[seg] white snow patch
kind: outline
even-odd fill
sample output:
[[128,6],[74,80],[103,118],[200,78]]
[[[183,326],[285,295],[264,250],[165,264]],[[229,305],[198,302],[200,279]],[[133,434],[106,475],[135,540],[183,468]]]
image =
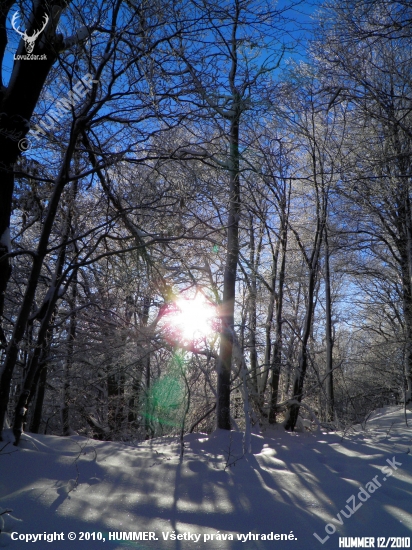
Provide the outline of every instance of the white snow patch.
[[[79,436],[58,437],[24,433],[19,448],[7,445],[0,454],[0,510],[11,509],[18,520],[13,530],[20,533],[65,532],[65,540],[53,544],[37,543],[36,548],[72,549],[80,545],[66,539],[69,532],[102,533],[107,539],[105,544],[96,540],[83,541],[81,547],[90,550],[136,548],[143,550],[235,550],[239,549],[254,550],[334,550],[339,547],[339,536],[352,537],[372,536],[377,537],[407,537],[412,535],[412,459],[409,450],[412,445],[412,429],[405,426],[401,408],[388,408],[374,415],[367,423],[367,430],[346,435],[313,433],[291,434],[279,429],[268,431],[263,437],[251,434],[251,453],[244,454],[242,433],[219,430],[210,435],[192,434],[185,437],[185,452],[183,460],[179,460],[179,447],[177,438],[167,437],[141,443],[133,447],[114,442],[91,441]],[[377,475],[381,485],[353,516],[339,523],[338,515],[352,495],[356,494]],[[155,531],[158,541],[131,542],[108,540],[110,531],[123,532]],[[237,534],[289,534],[292,530],[296,540],[249,540],[245,543],[237,540]],[[0,537],[0,546],[7,544],[16,549],[28,547],[26,542],[9,541],[10,525],[4,525]],[[164,540],[162,534],[173,531],[179,534],[201,534],[200,540]],[[322,545],[313,535],[314,531],[322,538],[326,537],[325,526],[331,522],[337,531]],[[394,456],[399,465],[384,482],[382,470]],[[218,534],[233,534],[233,540],[216,539],[204,541],[204,536]],[[2,522],[11,520],[5,513]]]

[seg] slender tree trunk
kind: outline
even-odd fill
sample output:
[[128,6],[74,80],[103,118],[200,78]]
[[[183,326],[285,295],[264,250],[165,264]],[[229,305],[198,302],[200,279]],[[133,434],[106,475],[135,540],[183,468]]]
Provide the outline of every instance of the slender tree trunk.
[[67,356],[64,369],[61,403],[61,416],[62,432],[63,436],[67,436],[71,434],[72,431],[70,425],[70,383],[71,371],[73,363],[74,348],[77,326],[77,314],[76,310],[77,294],[77,271],[76,271],[73,278],[71,290],[71,295],[68,303],[71,311],[70,316],[70,320],[69,331],[67,341]]
[[256,336],[257,318],[256,312],[257,302],[257,291],[256,260],[255,239],[253,223],[253,219],[251,214],[249,218],[250,246],[250,256],[249,261],[251,268],[250,281],[249,304],[249,350],[250,366],[252,387],[255,395],[259,394],[258,393],[257,362]]
[[139,412],[138,413],[139,401],[141,396],[142,386],[142,373],[138,372],[132,384],[132,394],[128,402],[128,421],[129,425],[132,430],[138,430],[139,426],[138,418]]
[[[296,424],[303,394],[303,389],[308,363],[308,355],[309,351],[308,346],[309,339],[312,333],[312,325],[315,306],[315,290],[317,279],[319,257],[323,239],[326,219],[327,207],[327,197],[323,189],[322,197],[320,201],[318,196],[318,216],[317,225],[311,257],[309,258],[304,253],[309,270],[309,281],[307,295],[307,306],[304,327],[301,342],[301,347],[299,356],[297,369],[295,375],[293,390],[293,398],[299,403],[291,405],[288,418],[285,424],[285,429],[293,431]],[[322,203],[322,208],[319,208],[320,202]]]
[[283,391],[283,396],[282,400],[288,399],[290,394],[290,389],[291,377],[293,370],[295,343],[301,328],[298,325],[298,315],[302,292],[302,284],[299,280],[296,296],[295,305],[293,312],[293,323],[292,332],[288,343],[288,347],[286,355],[286,366],[285,379]]
[[279,382],[281,367],[281,359],[283,339],[283,324],[282,320],[283,310],[284,285],[286,269],[287,235],[287,220],[282,218],[281,244],[282,252],[281,266],[280,266],[278,287],[276,309],[276,319],[275,340],[273,346],[273,357],[271,367],[272,374],[271,383],[271,400],[269,416],[269,423],[276,423],[276,410],[278,399]]
[[273,317],[275,309],[276,289],[277,271],[279,251],[280,247],[280,239],[277,240],[276,248],[272,256],[271,285],[271,289],[269,297],[268,308],[265,327],[265,351],[264,368],[261,374],[259,384],[260,406],[263,406],[264,394],[266,390],[267,383],[271,362],[272,340],[271,336]]
[[6,355],[2,370],[0,376],[0,438],[9,399],[9,394],[11,381],[19,350],[19,345],[24,335],[35,295],[44,259],[47,253],[47,248],[57,212],[60,198],[69,177],[69,169],[76,141],[77,132],[75,127],[71,140],[65,154],[60,172],[57,178],[47,211],[37,249],[32,261],[32,267],[26,287],[24,298],[18,315],[11,340],[7,348]]
[[[305,322],[301,345],[301,350],[299,356],[297,371],[295,375],[293,390],[294,399],[300,403],[302,399],[304,381],[308,364],[308,343],[311,331],[314,307],[314,295],[316,280],[317,267],[313,267],[309,273],[309,283],[307,299],[307,309],[305,318]],[[295,404],[291,406],[289,417],[285,425],[285,429],[293,431],[298,417],[300,405]]]
[[150,355],[147,355],[144,363],[145,375],[146,396],[145,411],[145,440],[150,440],[153,436],[153,429],[151,423],[151,405],[150,396],[151,378],[150,359]]
[[36,345],[33,352],[25,378],[23,388],[20,394],[15,411],[15,416],[13,428],[13,432],[15,437],[15,445],[18,445],[23,430],[28,404],[33,387],[33,383],[37,373],[40,364],[40,360],[47,344],[47,337],[50,337],[50,325],[54,314],[57,301],[62,280],[62,274],[65,257],[66,244],[68,236],[68,230],[64,236],[64,242],[61,247],[53,280],[51,290],[51,294],[48,298],[47,306],[38,333]]
[[[151,423],[151,403],[150,399],[151,377],[151,365],[150,340],[148,344],[144,339],[148,336],[146,333],[146,328],[148,324],[150,309],[151,297],[148,295],[144,295],[143,308],[141,316],[141,328],[142,326],[144,341],[143,339],[142,349],[146,347],[144,355],[139,366],[141,370],[141,376],[144,376],[145,382],[145,389],[144,416],[145,420],[144,424],[145,430],[145,439],[147,440],[153,438],[153,429]],[[135,398],[139,401],[140,395]]]
[[40,374],[37,386],[36,398],[35,401],[32,418],[30,425],[30,432],[35,433],[39,433],[40,425],[41,423],[43,406],[46,387],[47,376],[48,372],[47,362],[42,366],[40,368]]
[[404,303],[407,302],[405,310],[405,315],[407,338],[407,360],[405,366],[405,373],[406,389],[404,398],[405,404],[412,401],[412,233],[411,206],[409,186],[407,182],[409,178],[409,174],[405,173],[407,170],[402,170],[405,177],[404,184],[406,187],[405,194],[405,211],[404,215],[405,223],[407,262],[408,282],[405,281],[404,290]]
[[48,361],[53,335],[53,327],[52,327],[55,317],[56,307],[50,321],[41,355],[40,355],[38,367],[35,374],[26,407],[29,411],[31,402],[34,397],[34,406],[30,424],[29,431],[35,433],[39,433],[40,426],[42,418],[42,412],[45,393],[48,370]]
[[404,322],[405,348],[404,373],[406,385],[405,397],[407,404],[410,400],[410,394],[412,382],[411,378],[412,368],[412,300],[410,284],[408,258],[405,250],[401,248],[400,252],[401,260],[402,284]]
[[15,418],[13,427],[13,431],[15,438],[15,445],[18,445],[23,430],[23,426],[25,421],[27,408],[35,377],[39,367],[40,359],[47,338],[47,334],[57,299],[57,289],[50,301],[47,312],[42,321],[36,344],[25,379],[24,384],[17,403],[15,411]]
[[333,379],[333,345],[332,322],[331,293],[330,270],[329,260],[330,256],[327,227],[325,227],[324,239],[325,247],[325,297],[326,331],[326,389],[327,405],[326,409],[328,422],[332,422],[334,419],[334,402]]

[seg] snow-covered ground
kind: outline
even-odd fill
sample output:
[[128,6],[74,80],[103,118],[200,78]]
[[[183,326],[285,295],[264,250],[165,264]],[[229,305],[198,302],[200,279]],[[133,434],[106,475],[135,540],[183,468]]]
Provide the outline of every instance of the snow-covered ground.
[[[242,457],[242,433],[217,431],[209,437],[199,434],[186,435],[184,459],[180,459],[177,439],[161,438],[132,447],[117,443],[100,442],[75,436],[69,438],[24,434],[18,449],[5,441],[0,444],[0,545],[13,549],[130,549],[148,550],[177,549],[272,549],[303,550],[340,548],[339,537],[375,537],[370,539],[340,541],[352,545],[362,543],[391,547],[407,546],[412,533],[412,428],[406,428],[401,407],[379,409],[367,422],[366,429],[345,433],[287,433],[282,428],[252,437],[252,453]],[[142,540],[112,540],[115,532],[124,539],[135,536]],[[44,533],[57,540],[50,542],[44,540]],[[76,541],[69,541],[69,533],[76,533]],[[409,423],[412,427],[412,415],[409,411]]]

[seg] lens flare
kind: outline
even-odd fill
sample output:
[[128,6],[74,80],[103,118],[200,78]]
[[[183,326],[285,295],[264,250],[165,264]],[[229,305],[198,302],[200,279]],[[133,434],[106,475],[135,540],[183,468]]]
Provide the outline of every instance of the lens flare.
[[182,296],[176,299],[166,312],[163,318],[162,326],[168,338],[184,346],[198,345],[214,335],[217,330],[218,317],[216,307],[209,303],[203,295],[198,293],[194,298],[189,298]]

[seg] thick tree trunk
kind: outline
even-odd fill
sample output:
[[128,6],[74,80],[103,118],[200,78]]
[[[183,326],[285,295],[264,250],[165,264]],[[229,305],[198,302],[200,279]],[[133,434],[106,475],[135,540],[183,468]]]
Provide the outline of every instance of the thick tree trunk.
[[217,399],[217,428],[231,430],[230,416],[230,386],[231,368],[233,347],[234,315],[236,284],[236,277],[239,254],[239,228],[240,206],[239,163],[239,116],[236,116],[231,122],[230,134],[229,207],[227,237],[227,251],[224,277],[223,300],[221,316],[222,326],[218,364]]
[[[6,347],[7,342],[3,327],[3,318],[5,293],[9,279],[11,275],[11,266],[9,258],[4,256],[11,252],[10,231],[10,222],[12,199],[14,184],[14,175],[11,168],[7,169],[2,165],[0,159],[0,251],[0,340],[3,347]],[[2,139],[0,135],[0,152],[2,147]]]
[[[57,57],[56,51],[48,46],[49,40],[42,44],[39,39],[34,46],[33,54],[46,55],[47,59],[43,60],[20,60],[14,62],[12,74],[8,86],[0,94],[0,125],[2,129],[0,136],[0,258],[11,251],[10,246],[10,221],[14,183],[14,165],[25,146],[24,137],[29,130],[31,118],[49,72]],[[6,257],[0,263],[0,321],[3,315],[4,297],[11,271],[10,259]],[[6,21],[9,11],[15,2],[5,1],[0,8],[0,53],[2,59],[7,42]],[[30,25],[26,32],[30,36],[35,32],[50,6],[46,1],[39,1],[36,5]],[[17,51],[17,55],[24,54],[24,43],[22,40]],[[1,328],[0,337],[4,341],[4,334]]]

